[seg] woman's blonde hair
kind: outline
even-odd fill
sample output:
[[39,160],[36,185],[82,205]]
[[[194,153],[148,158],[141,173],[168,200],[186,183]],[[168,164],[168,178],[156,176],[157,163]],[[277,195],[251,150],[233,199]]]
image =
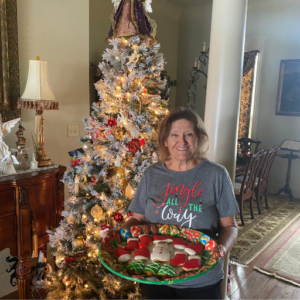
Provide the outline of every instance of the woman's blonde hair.
[[170,157],[170,153],[168,149],[165,145],[165,143],[168,137],[173,123],[179,120],[184,119],[190,122],[194,125],[194,129],[196,136],[195,152],[193,154],[192,158],[205,158],[205,154],[209,147],[209,141],[204,124],[202,120],[197,113],[188,108],[180,107],[173,110],[167,115],[163,119],[160,123],[157,132],[157,136],[159,155],[159,161],[166,161]]

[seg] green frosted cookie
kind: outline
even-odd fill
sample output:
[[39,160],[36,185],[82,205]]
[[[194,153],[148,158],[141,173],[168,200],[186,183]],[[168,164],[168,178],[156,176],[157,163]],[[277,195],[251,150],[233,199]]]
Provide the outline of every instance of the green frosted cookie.
[[131,274],[135,274],[136,275],[141,274],[145,266],[144,261],[140,260],[138,261],[136,261],[131,264],[127,266],[126,270]]
[[158,275],[164,277],[169,276],[174,277],[176,276],[176,272],[175,268],[170,265],[166,264],[164,264],[160,269],[158,273]]
[[157,275],[160,268],[160,263],[156,262],[151,262],[151,263],[147,265],[143,271],[145,273],[149,276],[153,275]]

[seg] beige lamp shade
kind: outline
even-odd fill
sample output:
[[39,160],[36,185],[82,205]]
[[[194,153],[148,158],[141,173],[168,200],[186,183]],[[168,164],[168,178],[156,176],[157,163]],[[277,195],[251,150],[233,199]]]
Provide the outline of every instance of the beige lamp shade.
[[29,60],[29,69],[26,87],[24,92],[22,96],[18,102],[18,108],[28,109],[45,110],[59,110],[59,105],[51,89],[48,74],[48,67],[46,61],[34,60]]

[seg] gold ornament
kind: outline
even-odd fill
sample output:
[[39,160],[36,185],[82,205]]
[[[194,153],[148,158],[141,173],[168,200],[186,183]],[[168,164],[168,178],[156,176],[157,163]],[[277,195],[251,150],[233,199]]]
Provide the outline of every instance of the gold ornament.
[[73,281],[71,277],[68,276],[70,275],[66,275],[62,280],[63,284],[67,287],[71,285]]
[[88,218],[86,214],[83,214],[82,217],[82,224],[86,224],[87,222],[87,220]]
[[84,185],[88,185],[87,178],[87,173],[84,173]]
[[91,209],[91,214],[93,217],[94,218],[103,218],[104,216],[102,208],[97,204]]
[[121,177],[119,178],[123,178],[125,175],[125,173],[124,168],[120,167],[121,168],[118,168],[116,172],[116,176]]
[[60,268],[64,267],[65,263],[65,259],[64,261],[65,256],[61,254],[57,254],[59,255],[56,255],[55,264],[56,264],[58,268]]
[[134,189],[129,185],[128,185],[125,190],[125,197],[129,198],[131,201],[134,195]]
[[90,193],[86,193],[86,199],[90,200],[91,198],[92,200],[92,195]]
[[73,240],[72,243],[73,249],[76,250],[74,251],[79,250],[83,249],[84,245],[83,237],[81,236],[79,236]]

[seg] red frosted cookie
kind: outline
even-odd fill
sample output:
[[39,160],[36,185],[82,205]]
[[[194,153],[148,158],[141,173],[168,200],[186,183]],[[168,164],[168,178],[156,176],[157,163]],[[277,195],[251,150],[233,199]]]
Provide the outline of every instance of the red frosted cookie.
[[138,237],[141,233],[142,235],[142,229],[138,226],[132,226],[131,228],[131,232],[133,237]]
[[130,260],[131,258],[131,252],[123,249],[123,248],[120,247],[114,250],[114,255],[120,263],[121,262],[126,262]]
[[163,243],[171,243],[173,240],[171,236],[167,235],[168,236],[153,235],[153,242],[154,244]]
[[132,251],[138,249],[139,247],[139,242],[138,238],[131,238],[127,239],[127,241],[128,242],[126,246],[123,248],[126,250]]
[[180,249],[180,250],[184,249],[187,244],[188,246],[188,242],[187,242],[182,238],[176,238],[173,242],[174,248],[176,249]]
[[140,248],[147,247],[152,244],[152,240],[150,236],[148,234],[144,234],[139,236],[140,240],[139,246]]
[[187,261],[182,267],[185,271],[191,271],[200,269],[201,265],[201,261],[200,257],[194,257],[196,258],[192,258]]
[[175,267],[181,266],[185,264],[187,260],[187,254],[183,253],[175,253],[175,254],[174,258],[170,261],[170,264]]
[[191,245],[187,245],[184,249],[184,251],[188,253],[190,255],[194,255],[199,253],[203,251],[203,245],[201,244],[189,244]]
[[136,260],[142,260],[147,261],[150,257],[150,250],[148,248],[144,247],[145,248],[140,248],[140,249],[134,252],[135,261]]
[[211,250],[217,245],[215,241],[214,240],[210,240],[210,242],[209,240],[205,246],[205,250]]

